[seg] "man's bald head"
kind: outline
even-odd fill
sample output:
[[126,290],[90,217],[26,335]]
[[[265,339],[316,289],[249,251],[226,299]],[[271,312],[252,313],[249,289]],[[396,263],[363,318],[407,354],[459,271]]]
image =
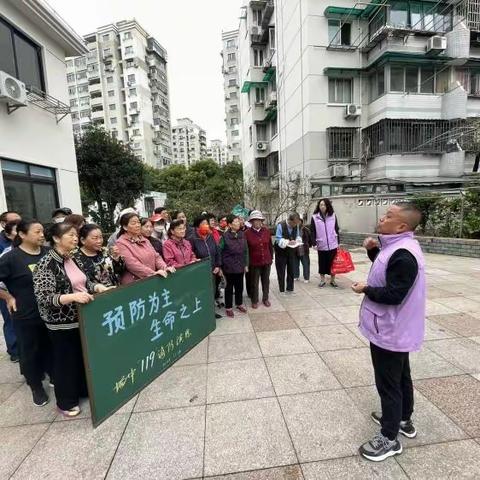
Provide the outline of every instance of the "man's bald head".
[[420,223],[423,215],[416,205],[410,202],[400,202],[391,206],[390,206],[385,215],[380,220],[377,227],[377,232],[383,234],[397,234],[409,231],[414,231]]

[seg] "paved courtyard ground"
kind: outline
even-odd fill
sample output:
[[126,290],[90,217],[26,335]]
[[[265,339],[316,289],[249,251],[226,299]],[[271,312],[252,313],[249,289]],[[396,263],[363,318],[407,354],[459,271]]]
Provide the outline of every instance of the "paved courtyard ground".
[[[376,426],[369,418],[369,413],[379,407],[367,345],[357,331],[358,308],[361,298],[350,291],[351,282],[365,278],[370,265],[363,251],[353,252],[358,271],[340,279],[341,289],[319,289],[316,274],[310,284],[296,283],[296,296],[280,297],[272,271],[272,307],[218,321],[216,331],[95,431],[88,417],[88,405],[83,405],[82,417],[65,421],[56,414],[53,401],[43,408],[33,407],[29,390],[18,373],[18,366],[10,363],[1,344],[0,375],[0,479],[123,479],[192,479],[209,478],[229,480],[411,479],[480,479],[480,260],[427,254],[428,276],[427,333],[425,347],[412,360],[416,407],[414,418],[419,434],[415,440],[403,440],[404,454],[375,465],[359,458],[356,453],[358,446],[375,434]],[[312,271],[316,272],[316,262],[312,254]]]

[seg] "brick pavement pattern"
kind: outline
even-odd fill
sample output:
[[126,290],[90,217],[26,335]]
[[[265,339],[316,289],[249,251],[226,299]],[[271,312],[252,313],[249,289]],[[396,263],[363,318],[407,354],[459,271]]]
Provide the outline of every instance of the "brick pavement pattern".
[[[365,280],[370,263],[361,249],[353,251],[356,271],[339,279],[340,289],[318,288],[318,277],[314,275],[310,284],[296,282],[294,296],[280,296],[272,271],[272,307],[218,320],[217,330],[97,429],[91,427],[88,403],[82,404],[82,415],[67,421],[55,414],[53,398],[47,406],[40,408],[33,406],[29,389],[18,372],[18,364],[11,364],[0,336],[0,479],[97,479],[120,480],[137,479],[173,480],[206,478],[220,480],[417,479],[480,478],[480,259],[427,254],[428,293],[426,342],[422,351],[412,355],[412,375],[414,379],[416,407],[414,415],[419,437],[412,440],[402,438],[405,453],[379,464],[370,463],[358,457],[356,448],[374,434],[378,427],[369,419],[370,412],[379,408],[367,343],[357,331],[358,308],[362,298],[349,290],[352,281]],[[316,257],[312,252],[312,272],[316,272]]]

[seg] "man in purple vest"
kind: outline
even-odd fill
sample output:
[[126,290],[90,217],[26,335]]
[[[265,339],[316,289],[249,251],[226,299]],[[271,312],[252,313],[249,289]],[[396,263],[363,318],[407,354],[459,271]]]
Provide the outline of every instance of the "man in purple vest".
[[401,203],[391,206],[380,220],[377,229],[379,240],[368,238],[363,242],[373,263],[366,283],[353,283],[352,288],[356,293],[365,294],[360,310],[360,331],[369,340],[376,385],[381,401],[382,413],[372,412],[371,419],[381,426],[381,431],[371,440],[360,447],[359,451],[362,456],[373,461],[381,461],[391,456],[402,453],[402,446],[397,437],[399,432],[410,439],[416,436],[416,430],[411,419],[413,411],[413,386],[410,372],[409,353],[420,349],[424,339],[426,299],[425,262],[421,248],[413,233],[421,219],[421,213],[415,205],[410,203]]

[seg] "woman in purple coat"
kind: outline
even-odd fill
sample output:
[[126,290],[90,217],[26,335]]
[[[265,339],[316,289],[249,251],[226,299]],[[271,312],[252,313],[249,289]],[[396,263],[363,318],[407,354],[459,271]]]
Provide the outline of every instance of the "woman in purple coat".
[[325,275],[330,275],[330,283],[333,288],[338,286],[335,280],[335,275],[331,275],[331,268],[336,255],[339,242],[339,229],[337,219],[333,209],[332,203],[329,199],[325,198],[319,201],[312,217],[311,224],[311,230],[313,243],[318,252],[319,273],[321,278],[319,287],[323,288],[326,284],[325,279]]

